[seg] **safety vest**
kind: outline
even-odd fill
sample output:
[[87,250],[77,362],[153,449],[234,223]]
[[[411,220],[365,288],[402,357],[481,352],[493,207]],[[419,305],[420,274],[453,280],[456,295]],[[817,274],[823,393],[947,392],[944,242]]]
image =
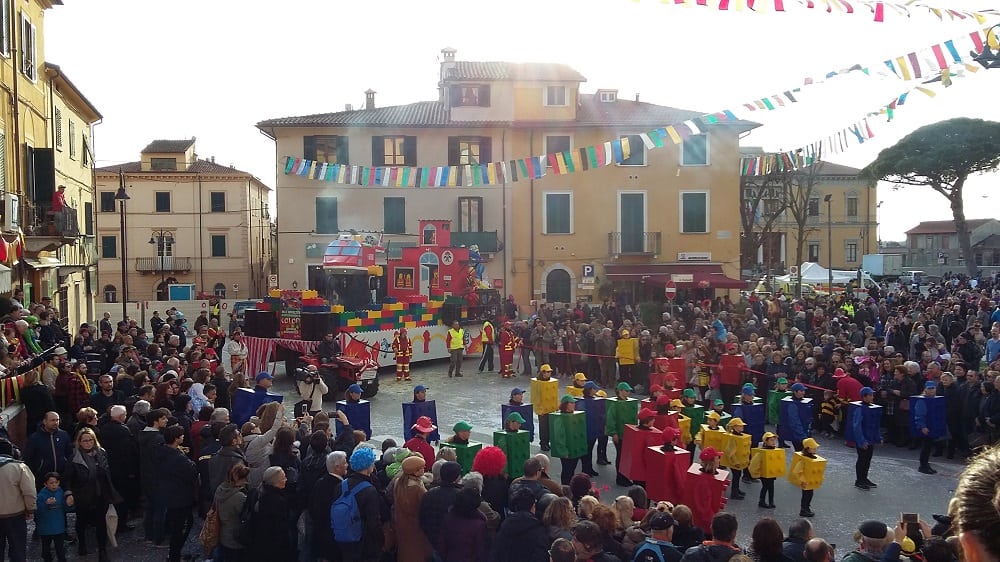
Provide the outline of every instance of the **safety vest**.
[[494,343],[494,339],[495,333],[493,325],[488,320],[484,322],[482,329],[483,339],[483,344],[490,344]]
[[463,328],[459,328],[458,330],[452,329],[448,329],[448,350],[455,350],[464,349],[464,338],[465,332]]

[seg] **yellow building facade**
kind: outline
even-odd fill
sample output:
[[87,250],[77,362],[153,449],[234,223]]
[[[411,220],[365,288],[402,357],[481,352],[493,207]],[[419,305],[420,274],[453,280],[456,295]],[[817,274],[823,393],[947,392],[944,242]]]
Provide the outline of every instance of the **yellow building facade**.
[[[3,193],[0,208],[0,234],[5,242],[21,248],[20,260],[15,252],[9,252],[0,273],[0,294],[9,294],[15,289],[24,290],[24,302],[38,302],[50,297],[63,326],[75,326],[92,318],[96,260],[93,250],[93,177],[92,126],[100,121],[101,115],[58,66],[44,62],[44,17],[47,10],[62,4],[60,0],[12,0],[0,3],[0,143],[0,183]],[[67,208],[54,212],[53,196],[62,184]]]
[[[662,291],[669,280],[680,288],[709,289],[733,287],[739,272],[739,134],[756,126],[748,122],[707,125],[680,144],[647,151],[640,133],[698,118],[704,113],[618,98],[616,89],[581,94],[582,74],[563,64],[458,61],[455,49],[443,49],[437,100],[380,108],[369,90],[366,107],[325,114],[268,119],[256,126],[276,141],[279,284],[314,288],[312,275],[322,275],[322,250],[341,230],[377,230],[387,248],[386,259],[393,259],[393,246],[416,243],[418,219],[445,218],[452,220],[452,240],[458,245],[477,245],[487,259],[485,279],[526,305],[529,301],[570,302],[598,297],[600,286],[615,287],[638,298]],[[350,185],[285,173],[287,156],[322,163],[370,166],[454,166],[503,161],[581,148],[627,137],[631,155],[620,164],[560,175],[548,169],[544,177],[491,186],[412,189]],[[386,139],[399,139],[400,149]]]
[[[231,299],[264,297],[267,292],[267,277],[273,269],[270,212],[268,205],[270,188],[251,174],[198,157],[195,151],[195,139],[153,141],[142,151],[140,160],[97,169],[97,243],[100,256],[99,303],[169,300],[172,284],[189,286],[191,296],[205,294]],[[124,201],[125,237],[122,245],[122,211],[119,191],[123,184],[128,199]]]

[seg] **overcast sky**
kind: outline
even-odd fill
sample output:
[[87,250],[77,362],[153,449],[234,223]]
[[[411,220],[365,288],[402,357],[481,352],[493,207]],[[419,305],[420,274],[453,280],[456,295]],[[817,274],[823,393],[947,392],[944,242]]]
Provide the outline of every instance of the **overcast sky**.
[[[377,106],[435,99],[440,48],[455,47],[460,60],[499,60],[567,63],[589,78],[583,91],[617,87],[620,97],[708,112],[739,108],[743,102],[797,87],[803,80],[858,63],[882,70],[882,60],[966,34],[977,26],[973,20],[941,22],[927,11],[917,10],[907,19],[887,10],[885,23],[872,22],[871,13],[843,14],[796,8],[799,0],[785,0],[788,13],[721,12],[703,7],[682,7],[653,0],[335,0],[210,0],[69,0],[46,13],[45,59],[60,66],[106,118],[94,131],[98,166],[138,159],[140,150],[153,138],[197,138],[198,155],[251,172],[273,187],[275,180],[275,145],[253,126],[266,118],[343,110],[345,104],[363,105],[366,88],[377,90]],[[853,123],[912,86],[897,79],[851,76],[804,89],[794,107],[746,116],[765,124],[742,143],[771,150],[795,148]],[[883,117],[870,120],[877,138],[827,159],[859,168],[918,126],[961,115],[1000,120],[1000,71],[970,73],[932,99],[913,93],[890,125]],[[919,221],[952,218],[945,199],[925,188],[896,191],[879,185],[881,239],[898,240]],[[967,183],[966,208],[969,219],[1000,216],[1000,194],[991,195],[992,175]],[[927,0],[932,4],[971,9],[993,5],[989,0]]]

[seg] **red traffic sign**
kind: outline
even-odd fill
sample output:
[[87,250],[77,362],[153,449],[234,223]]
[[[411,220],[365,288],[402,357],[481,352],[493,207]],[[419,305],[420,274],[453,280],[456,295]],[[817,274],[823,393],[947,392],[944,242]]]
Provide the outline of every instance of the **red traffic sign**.
[[675,298],[677,291],[675,283],[671,279],[665,283],[665,294],[666,298],[672,300]]

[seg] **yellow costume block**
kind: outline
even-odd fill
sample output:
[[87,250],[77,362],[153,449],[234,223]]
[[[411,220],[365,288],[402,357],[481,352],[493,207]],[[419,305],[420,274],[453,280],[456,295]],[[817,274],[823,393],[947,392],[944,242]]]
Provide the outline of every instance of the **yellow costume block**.
[[777,478],[786,475],[786,461],[784,448],[767,449],[758,447],[751,449],[751,459],[749,468],[752,478]]
[[788,478],[791,483],[804,490],[815,490],[821,487],[824,479],[827,460],[821,457],[811,458],[804,456],[801,452],[797,452],[793,455],[791,465],[788,472]]
[[534,411],[538,415],[548,414],[557,410],[559,405],[559,382],[555,379],[544,381],[539,380],[533,377],[530,382],[530,396]]
[[680,436],[684,445],[686,445],[692,442],[691,431],[691,419],[682,414],[678,414],[678,426],[681,432]]
[[570,385],[565,388],[565,393],[573,396],[577,398],[583,398],[583,388]]
[[751,436],[748,434],[737,435],[732,433],[726,433],[723,437],[724,445],[722,449],[724,453],[722,460],[722,464],[731,469],[741,470],[748,467],[750,460]]
[[724,451],[724,440],[727,433],[721,427],[717,429],[710,429],[707,424],[702,424],[700,432],[696,435],[695,440],[702,449],[712,447],[719,451]]

